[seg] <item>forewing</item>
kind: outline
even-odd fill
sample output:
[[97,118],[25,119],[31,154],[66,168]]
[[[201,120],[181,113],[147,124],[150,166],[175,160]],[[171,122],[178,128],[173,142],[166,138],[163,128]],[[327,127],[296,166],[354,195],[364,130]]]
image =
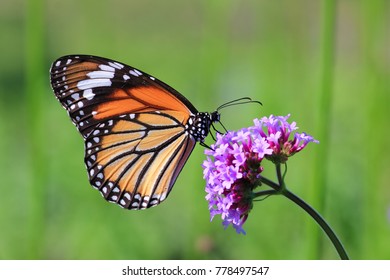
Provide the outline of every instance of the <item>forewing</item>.
[[60,58],[53,63],[50,71],[51,75],[51,84],[57,98],[68,112],[72,121],[85,139],[93,131],[98,124],[122,115],[142,112],[164,111],[180,112],[180,122],[184,125],[187,121],[189,116],[197,112],[193,105],[181,94],[161,81],[139,70],[116,61],[94,56],[76,55],[71,55]]

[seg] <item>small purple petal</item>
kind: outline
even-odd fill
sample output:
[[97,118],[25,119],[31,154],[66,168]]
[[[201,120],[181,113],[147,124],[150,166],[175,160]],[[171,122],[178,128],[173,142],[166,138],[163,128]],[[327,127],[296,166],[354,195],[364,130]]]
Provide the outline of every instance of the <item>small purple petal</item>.
[[269,148],[270,146],[266,139],[262,138],[257,138],[259,139],[255,139],[253,148],[253,152],[257,153],[258,155],[258,157],[262,158],[266,155],[271,155],[273,150]]

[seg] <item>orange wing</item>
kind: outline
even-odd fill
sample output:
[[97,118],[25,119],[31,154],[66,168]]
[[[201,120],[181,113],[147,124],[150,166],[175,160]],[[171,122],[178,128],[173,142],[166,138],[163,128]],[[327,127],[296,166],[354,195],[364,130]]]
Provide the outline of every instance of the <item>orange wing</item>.
[[150,112],[162,110],[171,111],[183,125],[187,123],[189,116],[198,112],[192,104],[183,96],[171,87],[149,75],[134,68],[115,61],[93,56],[81,56],[67,56],[60,58],[53,63],[51,70],[51,83],[57,98],[68,112],[72,120],[84,138],[102,121],[130,113]]
[[[195,143],[206,136],[210,127],[208,113],[199,113],[187,99],[168,85],[141,71],[118,62],[98,57],[81,55],[63,57],[54,62],[51,69],[51,83],[56,96],[68,113],[85,140],[85,161],[91,185],[99,190],[106,199],[128,209],[142,209],[157,205],[167,197],[175,181],[194,147]],[[203,114],[200,119],[196,119],[197,114]],[[195,120],[199,123],[195,126]]]
[[196,141],[189,137],[179,122],[164,111],[158,113],[152,112],[126,115],[101,123],[86,140],[86,149],[85,162],[89,172],[89,179],[93,187],[97,188],[108,201],[117,203],[124,208],[135,209],[142,209],[157,205],[167,197],[177,177],[193,149]]

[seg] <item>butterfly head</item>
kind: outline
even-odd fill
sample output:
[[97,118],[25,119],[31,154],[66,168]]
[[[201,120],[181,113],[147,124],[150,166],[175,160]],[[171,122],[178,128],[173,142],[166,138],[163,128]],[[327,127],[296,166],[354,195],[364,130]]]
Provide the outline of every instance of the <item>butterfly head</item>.
[[209,114],[210,120],[210,124],[217,122],[220,122],[220,113],[217,111],[215,111]]

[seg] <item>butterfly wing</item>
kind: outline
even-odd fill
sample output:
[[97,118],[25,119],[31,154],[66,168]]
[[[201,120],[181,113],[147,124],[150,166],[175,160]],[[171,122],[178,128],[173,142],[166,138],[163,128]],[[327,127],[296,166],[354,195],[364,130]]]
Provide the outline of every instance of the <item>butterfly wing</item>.
[[91,185],[99,190],[106,199],[128,209],[144,209],[159,204],[167,197],[177,177],[193,149],[196,142],[194,138],[190,136],[185,127],[190,117],[198,112],[186,98],[164,83],[145,73],[134,68],[115,61],[99,57],[78,55],[61,57],[54,62],[51,69],[51,83],[56,96],[85,140],[85,161]]

